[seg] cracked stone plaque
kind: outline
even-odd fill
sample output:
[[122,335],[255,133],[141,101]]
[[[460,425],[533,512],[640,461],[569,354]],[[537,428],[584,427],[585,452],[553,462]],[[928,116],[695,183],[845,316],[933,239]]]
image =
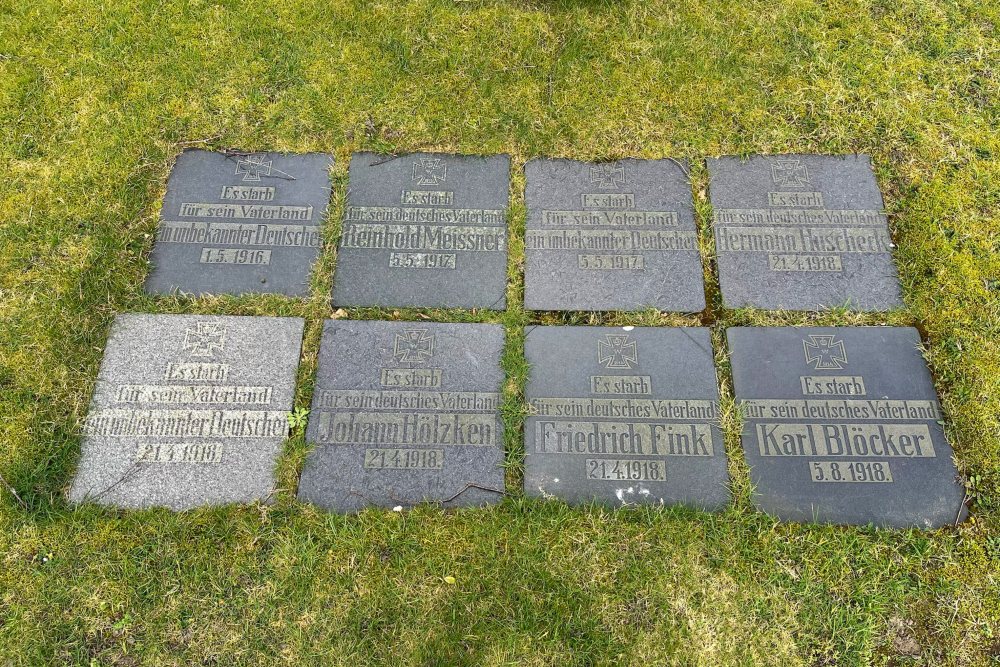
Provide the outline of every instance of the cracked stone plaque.
[[718,269],[723,302],[727,308],[752,307],[766,309],[811,310],[842,306],[861,311],[883,311],[903,307],[882,196],[867,156],[780,155],[750,157],[747,161],[736,157],[708,158]]
[[299,487],[299,498],[337,512],[355,512],[367,506],[408,507],[425,501],[441,503],[445,507],[479,506],[501,500],[504,493],[503,429],[499,414],[502,373],[498,360],[504,343],[504,329],[499,325],[330,320],[325,323],[321,342],[317,377],[307,432],[307,442],[314,447],[306,460]]
[[754,489],[753,501],[759,509],[786,521],[929,528],[951,525],[964,517],[964,488],[958,479],[952,451],[942,427],[943,416],[929,371],[921,355],[918,331],[907,327],[866,327],[786,328],[729,328],[727,334],[736,396],[743,416],[742,444]]
[[500,155],[487,157],[421,153],[395,157],[370,153],[354,153],[350,164],[348,194],[338,252],[332,301],[338,306],[426,307],[504,309],[507,262],[507,211],[509,196],[509,157]]
[[334,158],[327,154],[230,153],[189,150],[179,155],[168,182],[157,237],[151,256],[152,270],[144,286],[149,294],[189,293],[193,295],[271,293],[299,296],[308,295],[310,270],[321,249],[321,226],[330,198],[329,170]]
[[682,504],[705,510],[719,510],[729,502],[727,462],[723,438],[719,429],[719,397],[711,341],[708,328],[600,327],[554,326],[527,329],[525,351],[531,370],[526,392],[530,408],[524,431],[525,462],[524,485],[526,495],[559,498],[573,504],[595,502],[610,506]]
[[109,337],[90,409],[84,424],[81,461],[68,497],[74,502],[90,502],[127,508],[164,507],[181,510],[198,506],[267,501],[275,489],[275,464],[287,434],[304,324],[301,318],[126,314],[117,316]]
[[650,307],[666,311],[696,312],[705,309],[703,275],[686,164],[669,160],[627,160],[605,163],[587,163],[562,159],[534,159],[525,166],[527,218],[526,229],[525,307],[530,310],[634,311]]

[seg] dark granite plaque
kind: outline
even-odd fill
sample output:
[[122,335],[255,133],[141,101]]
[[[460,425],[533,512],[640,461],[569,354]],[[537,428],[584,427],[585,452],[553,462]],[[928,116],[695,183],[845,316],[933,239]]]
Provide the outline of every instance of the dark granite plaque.
[[690,186],[683,164],[670,160],[632,160],[595,164],[559,159],[535,159],[525,166],[526,183],[527,225],[526,233],[525,308],[532,310],[636,310],[651,307],[661,310],[693,312],[705,309],[703,277]]
[[274,490],[274,467],[288,430],[287,415],[292,406],[304,321],[299,318],[124,314],[117,317],[111,331],[89,413],[83,429],[82,457],[69,496],[73,502],[87,501],[130,508],[162,506],[180,510],[196,506],[267,500]]
[[424,501],[437,501],[448,507],[481,505],[500,500],[504,491],[502,423],[499,418],[500,387],[503,375],[498,363],[504,340],[503,328],[498,325],[368,321],[327,321],[321,342],[318,372],[306,440],[315,447],[307,459],[300,482],[299,498],[339,512],[354,512],[366,506],[405,507]]
[[357,152],[351,159],[348,194],[338,254],[333,293],[335,306],[441,307],[503,309],[505,305],[507,258],[507,211],[509,196],[509,158],[505,156],[480,157],[420,153],[397,157]]
[[198,295],[216,294],[276,293],[297,296],[308,295],[310,270],[321,246],[321,225],[330,197],[329,169],[334,158],[327,154],[225,153],[191,150],[180,154],[171,174],[161,213],[160,227],[151,257],[152,271],[146,282],[147,293],[165,294],[177,291]]
[[794,521],[927,528],[953,524],[962,515],[964,491],[958,480],[952,452],[941,427],[942,414],[928,370],[919,350],[920,340],[916,329],[891,327],[845,327],[837,328],[732,328],[727,331],[736,396],[743,411],[742,443],[755,490],[754,501],[759,508],[782,519]]
[[719,509],[729,502],[727,463],[723,438],[718,427],[718,391],[710,336],[707,328],[530,327],[526,335],[526,355],[532,369],[526,392],[530,407],[525,429],[525,491],[528,495],[560,498],[574,504],[595,501],[611,506],[680,503],[704,509]]
[[752,307],[768,309],[809,310],[846,305],[853,310],[882,311],[903,306],[882,197],[867,156],[782,155],[753,157],[745,161],[732,156],[709,160],[710,196],[714,211],[714,228],[721,289],[726,308]]

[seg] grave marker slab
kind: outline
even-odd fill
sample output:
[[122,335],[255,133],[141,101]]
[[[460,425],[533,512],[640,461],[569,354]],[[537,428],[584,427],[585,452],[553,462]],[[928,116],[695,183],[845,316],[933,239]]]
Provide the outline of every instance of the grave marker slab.
[[754,502],[763,511],[789,521],[929,528],[953,524],[963,512],[964,493],[940,422],[943,418],[929,372],[919,350],[920,337],[914,328],[889,327],[787,328],[731,328],[727,331],[736,395],[744,414],[742,444],[755,489]]
[[109,338],[91,406],[83,430],[82,457],[69,496],[73,502],[87,501],[129,508],[163,506],[177,510],[198,506],[266,500],[273,493],[275,464],[288,430],[287,413],[291,411],[304,322],[298,318],[123,314],[116,318]]
[[487,157],[421,153],[397,157],[357,152],[351,158],[347,206],[344,215],[332,298],[336,306],[440,307],[504,309],[507,262],[507,211],[509,196],[509,157],[499,155]]
[[811,310],[846,305],[853,310],[880,311],[903,307],[882,198],[868,156],[781,155],[752,157],[745,161],[735,157],[709,159],[710,197],[714,210],[714,225],[720,285],[726,308],[753,307],[767,309]]
[[329,169],[334,158],[325,154],[229,153],[189,150],[179,156],[169,178],[158,234],[151,257],[152,271],[145,284],[148,294],[166,294],[176,291],[195,294],[229,294],[274,293],[298,296],[308,295],[310,271],[321,247],[321,225],[330,197]]
[[561,159],[534,159],[525,165],[527,217],[526,229],[525,308],[532,310],[638,310],[649,307],[672,311],[694,312],[705,309],[703,274],[686,165],[670,160],[625,160],[607,163],[587,163]]
[[719,429],[718,388],[708,328],[635,328],[554,326],[529,328],[526,339],[526,355],[532,370],[526,392],[530,407],[525,427],[525,494],[532,496],[554,496],[575,504],[595,501],[611,506],[646,504],[684,504],[704,509],[720,509],[729,502],[728,475],[724,442]]
[[317,378],[306,441],[315,446],[306,462],[299,485],[299,498],[339,512],[354,512],[368,505],[385,507],[410,506],[423,501],[441,502],[445,507],[476,506],[500,500],[504,491],[502,423],[499,418],[500,387],[503,375],[498,364],[505,334],[498,325],[327,320],[321,343]]

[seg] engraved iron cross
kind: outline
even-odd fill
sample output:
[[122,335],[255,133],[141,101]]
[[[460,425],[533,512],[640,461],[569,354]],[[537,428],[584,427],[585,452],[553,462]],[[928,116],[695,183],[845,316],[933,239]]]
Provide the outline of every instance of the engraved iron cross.
[[404,330],[401,334],[395,334],[393,358],[400,363],[424,363],[434,354],[434,335],[428,333],[426,329]]
[[236,175],[243,175],[242,180],[252,182],[260,181],[262,176],[271,176],[272,160],[265,160],[265,155],[250,155],[238,157],[236,168]]
[[617,335],[607,334],[605,340],[598,341],[598,362],[608,369],[630,369],[637,363],[637,347],[635,341],[630,341],[626,335]]
[[844,368],[848,360],[845,346],[842,340],[836,340],[834,335],[810,335],[808,340],[803,340],[803,345],[806,362],[813,365],[816,370],[836,370]]
[[211,357],[215,352],[223,349],[226,338],[226,328],[221,324],[209,322],[198,322],[194,328],[186,328],[183,349],[193,357]]

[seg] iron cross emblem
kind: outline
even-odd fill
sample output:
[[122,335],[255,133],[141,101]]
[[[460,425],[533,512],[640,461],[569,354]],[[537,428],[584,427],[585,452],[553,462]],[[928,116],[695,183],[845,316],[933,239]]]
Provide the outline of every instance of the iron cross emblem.
[[246,155],[238,158],[236,166],[236,175],[242,175],[242,180],[246,182],[256,182],[261,180],[261,176],[270,176],[271,172],[272,160],[265,160],[265,155]]
[[614,188],[623,186],[626,182],[626,177],[624,166],[620,164],[610,163],[604,163],[591,166],[590,171],[590,180],[592,184],[602,188]]
[[630,340],[627,335],[621,335],[607,334],[604,340],[598,341],[598,360],[600,364],[609,369],[630,369],[638,362],[637,347],[635,342]]
[[435,338],[433,334],[428,334],[428,329],[414,329],[412,330],[405,330],[401,333],[395,335],[393,358],[399,363],[424,363],[434,354]]
[[809,340],[803,340],[803,344],[806,362],[818,370],[838,370],[844,368],[848,360],[845,346],[842,340],[836,340],[834,335],[809,335]]
[[780,187],[804,187],[810,184],[809,176],[807,168],[797,159],[776,159],[771,166],[771,173],[774,184]]
[[424,186],[437,185],[445,182],[447,173],[447,166],[444,161],[438,158],[421,157],[413,165],[413,173],[412,180],[418,185]]
[[206,322],[198,322],[195,327],[190,327],[186,329],[183,345],[183,350],[189,353],[191,357],[211,357],[215,352],[223,349],[226,338],[226,327],[218,323]]

